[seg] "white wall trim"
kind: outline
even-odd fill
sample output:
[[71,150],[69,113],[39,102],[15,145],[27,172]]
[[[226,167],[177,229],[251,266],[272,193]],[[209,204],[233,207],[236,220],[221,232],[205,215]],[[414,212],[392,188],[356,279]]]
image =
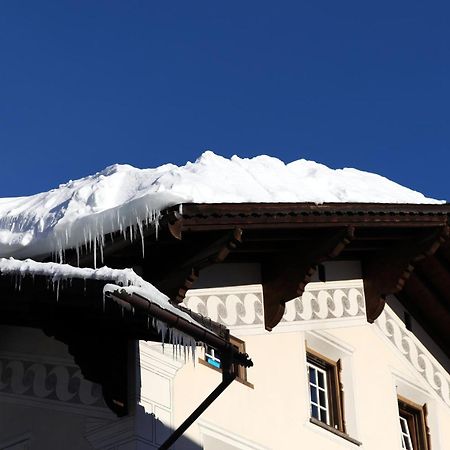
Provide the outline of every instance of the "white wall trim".
[[[105,404],[102,396],[101,387],[85,379],[77,365],[69,359],[55,358],[46,358],[42,355],[35,355],[7,352],[0,352],[0,398],[3,402],[31,407],[38,407],[78,414],[100,417],[110,418],[112,414]],[[4,376],[7,372],[10,376]]]
[[[366,323],[365,298],[363,280],[359,279],[324,282],[314,282],[308,283],[302,296],[287,301],[284,314],[280,322],[272,332],[293,332],[314,329],[322,329],[353,326],[358,326]],[[226,326],[233,333],[241,335],[265,334],[264,321],[263,290],[260,284],[189,290],[184,301],[185,306],[192,310]]]
[[426,382],[446,405],[450,407],[450,375],[426,348],[413,333],[406,329],[405,325],[387,304],[375,323],[377,331],[403,356],[403,360],[408,363],[408,366]]
[[203,440],[204,435],[210,436],[219,440],[223,442],[234,446],[240,450],[270,450],[270,448],[255,442],[242,437],[236,434],[226,430],[212,423],[202,419],[198,419],[197,423]]

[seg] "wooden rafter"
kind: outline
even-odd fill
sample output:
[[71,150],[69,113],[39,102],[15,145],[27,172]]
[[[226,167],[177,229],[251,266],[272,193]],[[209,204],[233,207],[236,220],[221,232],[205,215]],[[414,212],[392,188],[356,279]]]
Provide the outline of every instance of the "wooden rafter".
[[365,258],[363,262],[363,271],[365,290],[367,317],[371,324],[381,313],[384,307],[386,296],[400,292],[413,271],[416,264],[425,258],[434,254],[442,243],[449,237],[449,231],[448,227],[442,227],[438,229],[433,228],[424,233],[421,239],[413,239],[390,247]]
[[173,300],[178,303],[182,302],[188,289],[190,289],[199,276],[200,270],[212,264],[223,262],[230,252],[236,248],[241,243],[242,235],[242,229],[236,228],[206,248],[201,249],[197,254],[175,268],[166,276],[160,281],[153,282],[158,288]]
[[277,257],[272,257],[262,264],[262,280],[264,300],[265,328],[270,331],[279,323],[284,313],[286,302],[302,295],[307,284],[316,270],[317,265],[325,260],[334,258],[350,243],[354,235],[354,227],[349,227],[341,230],[326,233],[319,239],[310,241],[301,252],[283,253]]

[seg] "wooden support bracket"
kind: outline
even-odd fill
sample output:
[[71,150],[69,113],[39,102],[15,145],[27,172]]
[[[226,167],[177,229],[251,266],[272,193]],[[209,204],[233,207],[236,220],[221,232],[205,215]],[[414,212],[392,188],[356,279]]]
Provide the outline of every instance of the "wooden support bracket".
[[218,263],[223,262],[229,254],[232,251],[241,243],[242,237],[242,229],[236,228],[206,248],[199,251],[196,255],[180,265],[162,280],[159,282],[154,282],[155,286],[177,303],[181,303],[184,299],[187,290],[190,289],[199,276],[200,270],[208,266]]
[[373,323],[383,310],[385,303],[386,296],[400,292],[413,271],[416,264],[423,259],[434,254],[442,243],[449,237],[449,227],[443,227],[437,230],[435,228],[426,232],[420,239],[415,238],[387,250],[380,252],[373,256],[366,258],[363,262],[363,272],[366,303],[367,319],[369,323]]
[[265,327],[269,332],[280,322],[285,310],[285,303],[303,294],[305,287],[315,272],[318,264],[326,260],[335,258],[352,241],[354,234],[354,227],[348,227],[337,231],[329,232],[321,237],[307,243],[303,251],[294,253],[284,253],[277,257],[273,257],[262,264],[262,278],[264,301]]

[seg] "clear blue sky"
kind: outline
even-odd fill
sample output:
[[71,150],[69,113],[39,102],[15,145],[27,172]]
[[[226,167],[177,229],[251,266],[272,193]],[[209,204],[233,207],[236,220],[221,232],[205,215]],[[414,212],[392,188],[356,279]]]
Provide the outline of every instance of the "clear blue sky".
[[0,196],[26,195],[49,189],[68,180],[90,174],[118,161],[141,167],[151,167],[166,162],[182,163],[194,159],[207,148],[225,156],[267,154],[289,161],[303,157],[335,167],[354,167],[379,173],[433,197],[450,199],[449,169],[450,165],[450,2],[313,0],[295,1],[224,1],[200,0],[162,1],[4,0],[0,6]]

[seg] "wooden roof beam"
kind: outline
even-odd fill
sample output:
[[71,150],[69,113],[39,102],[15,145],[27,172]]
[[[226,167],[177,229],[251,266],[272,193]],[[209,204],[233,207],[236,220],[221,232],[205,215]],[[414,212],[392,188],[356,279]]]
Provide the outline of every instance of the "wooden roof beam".
[[400,292],[413,271],[416,264],[423,259],[434,254],[442,243],[449,237],[449,231],[448,227],[442,227],[438,229],[434,228],[424,233],[422,239],[415,238],[376,253],[372,256],[368,256],[363,262],[363,272],[366,302],[367,319],[371,324],[380,315],[384,307],[386,295]]
[[285,310],[285,303],[303,294],[305,287],[316,270],[318,264],[325,260],[336,258],[351,241],[354,235],[354,227],[347,227],[343,229],[330,231],[320,237],[310,241],[305,247],[303,251],[296,251],[274,256],[262,263],[262,279],[264,302],[265,328],[270,331],[280,322]]
[[174,269],[160,281],[153,281],[153,284],[173,300],[178,303],[182,302],[188,289],[190,289],[199,276],[200,270],[210,265],[223,262],[226,258],[242,241],[242,229],[236,228],[206,248],[202,249],[194,256]]
[[439,301],[423,280],[414,272],[410,279],[401,293],[398,297],[403,304],[416,320],[450,359],[450,334],[448,333],[449,315],[449,311],[447,306]]
[[443,303],[448,305],[450,308],[450,292],[449,288],[450,284],[450,266],[447,268],[445,264],[439,256],[437,252],[432,258],[428,258],[417,265],[414,272],[415,276],[419,277],[421,281],[429,287],[429,290],[433,292],[436,297],[442,299]]

